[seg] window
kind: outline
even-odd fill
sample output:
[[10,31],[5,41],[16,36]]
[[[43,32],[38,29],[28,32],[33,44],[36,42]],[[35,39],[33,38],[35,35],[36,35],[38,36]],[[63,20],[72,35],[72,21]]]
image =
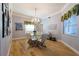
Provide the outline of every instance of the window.
[[34,25],[29,24],[25,24],[25,33],[29,33],[34,31]]
[[73,17],[72,15],[70,19],[69,17],[69,19],[64,21],[64,34],[74,35],[74,37],[77,33],[77,19],[75,15]]

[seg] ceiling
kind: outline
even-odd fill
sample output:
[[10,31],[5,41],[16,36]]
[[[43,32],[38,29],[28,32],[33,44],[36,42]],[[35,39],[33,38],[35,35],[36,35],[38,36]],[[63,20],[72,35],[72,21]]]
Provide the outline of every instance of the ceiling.
[[50,14],[54,14],[54,13],[58,12],[64,7],[65,3],[14,3],[13,6],[14,4],[13,9],[14,10],[12,11],[17,12],[30,16],[34,16],[35,14],[35,7],[37,9],[36,14],[37,17],[42,18],[48,17]]

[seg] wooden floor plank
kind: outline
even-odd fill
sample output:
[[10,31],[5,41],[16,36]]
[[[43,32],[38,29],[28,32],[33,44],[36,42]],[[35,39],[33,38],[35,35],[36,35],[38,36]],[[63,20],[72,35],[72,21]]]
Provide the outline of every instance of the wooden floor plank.
[[77,56],[77,54],[67,47],[62,43],[60,42],[56,42],[48,40],[46,40],[45,44],[47,47],[48,48],[43,48],[41,49],[33,47],[34,48],[29,48],[29,46],[27,42],[29,40],[25,39],[21,39],[17,40],[13,40],[12,42],[12,45],[10,50],[10,54],[8,55],[13,56]]

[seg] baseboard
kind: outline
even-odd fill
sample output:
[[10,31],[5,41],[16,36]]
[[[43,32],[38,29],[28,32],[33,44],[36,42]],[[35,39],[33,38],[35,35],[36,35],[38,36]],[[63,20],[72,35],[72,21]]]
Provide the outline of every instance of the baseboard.
[[8,51],[7,56],[9,56],[10,51],[12,43],[12,40],[11,40]]
[[63,43],[64,44],[73,51],[77,54],[79,55],[79,51],[77,51],[77,50],[73,48],[69,45],[63,41],[62,40],[58,40],[58,41]]
[[12,40],[14,40],[25,39],[27,37],[21,37],[17,38],[12,38]]
[[60,42],[62,41],[58,39],[57,41]]
[[9,55],[12,43],[12,39],[13,40],[25,39],[25,37],[20,37],[18,38],[12,38],[11,42],[10,43],[7,55],[8,57]]

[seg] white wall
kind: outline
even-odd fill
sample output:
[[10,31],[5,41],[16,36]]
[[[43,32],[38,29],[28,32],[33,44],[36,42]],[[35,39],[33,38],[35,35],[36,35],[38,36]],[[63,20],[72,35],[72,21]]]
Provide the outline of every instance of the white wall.
[[[12,38],[15,38],[25,36],[24,29],[24,19],[18,16],[13,16],[12,25],[12,30],[13,28],[12,33]],[[22,23],[23,29],[23,30],[16,31],[15,28],[16,30],[15,25],[15,23]]]
[[[79,51],[79,20],[77,21],[78,23],[77,22],[78,26],[77,24],[78,28],[78,33],[77,37],[73,36],[71,36],[63,34],[63,22],[61,22],[61,16],[74,6],[76,4],[68,4],[64,10],[62,10],[62,12],[57,14],[51,17],[53,18],[49,19],[45,19],[42,21],[43,25],[43,32],[45,33],[52,32],[56,38],[62,40],[63,41],[71,47],[77,51]],[[50,26],[52,27],[53,25],[50,24],[57,24],[57,29],[55,30],[51,29]],[[77,19],[79,19],[79,16],[77,16]]]
[[53,16],[49,19],[46,19],[42,20],[43,28],[43,33],[49,34],[47,33],[51,32],[53,35],[53,36],[57,38],[57,40],[60,40],[61,39],[61,35],[59,34],[61,34],[61,30],[60,25],[61,27],[60,15],[62,14],[58,13],[60,14],[57,14]]
[[[77,35],[78,37],[72,36],[67,35],[63,34],[63,22],[61,22],[61,30],[62,40],[67,44],[76,50],[79,51],[79,38],[79,34]],[[61,14],[62,14],[62,15],[75,5],[76,4],[69,4],[71,5],[67,6],[67,8],[65,8]],[[79,25],[79,16],[77,16],[78,24]],[[79,27],[78,25],[78,29],[79,30]],[[79,31],[78,31],[78,34],[79,32]]]
[[[11,36],[12,33],[9,35],[3,38],[2,37],[2,20],[1,16],[2,18],[1,11],[1,4],[0,7],[0,55],[6,56],[7,54],[8,56],[9,49],[11,44],[11,40],[12,34]],[[9,5],[10,11],[12,6],[10,3]],[[11,15],[11,10],[10,12],[10,21],[11,19],[12,20]],[[11,21],[10,26],[11,29],[12,22],[12,21]]]
[[[12,38],[17,38],[26,37],[25,29],[24,25],[24,21],[30,21],[32,19],[30,18],[25,17],[27,18],[23,17],[22,16],[24,15],[20,16],[22,15],[18,15],[18,12],[16,16],[16,14],[13,14],[12,27]],[[15,27],[15,23],[22,23],[23,29],[24,30],[17,30],[19,31],[14,30],[17,29]],[[39,31],[42,31],[42,27],[41,29],[42,25],[40,24],[37,24],[41,26],[37,26],[36,25],[36,29]],[[38,28],[40,27],[40,29]]]
[[1,54],[1,45],[2,33],[2,16],[1,7],[1,3],[0,5],[0,56]]
[[[25,18],[17,15],[13,15],[12,26],[12,38],[18,38],[25,37],[26,36],[25,32],[24,21],[26,21],[31,20],[29,18]],[[15,28],[16,30],[15,23],[22,23],[23,29],[24,30],[20,30],[16,31]]]

